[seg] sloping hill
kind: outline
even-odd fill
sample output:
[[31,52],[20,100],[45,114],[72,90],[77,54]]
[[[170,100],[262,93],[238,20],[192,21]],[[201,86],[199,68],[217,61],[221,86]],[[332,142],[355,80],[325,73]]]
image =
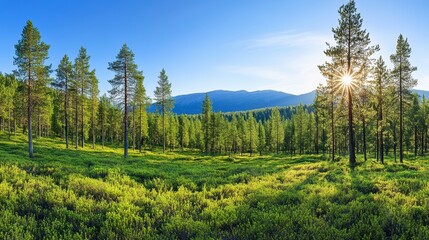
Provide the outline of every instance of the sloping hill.
[[[229,112],[244,111],[257,109],[274,107],[295,106],[301,104],[312,104],[315,96],[316,90],[300,95],[295,95],[273,90],[263,90],[250,92],[243,90],[238,91],[216,90],[207,93],[209,96],[213,106],[213,111]],[[177,114],[199,114],[202,110],[202,104],[206,93],[193,93],[191,94],[181,95],[174,97],[175,101],[173,112]],[[421,97],[424,96],[427,100],[429,97],[429,91],[414,89],[412,91]],[[155,112],[155,107],[153,104],[150,108],[150,112]]]
[[[242,90],[241,91],[237,91],[215,90],[207,93],[208,94],[213,106],[213,111],[218,112],[218,111],[227,112],[243,111],[278,106],[285,106],[298,105],[299,103],[306,104],[312,104],[315,95],[315,91],[300,95],[295,95],[278,91],[270,90],[265,90],[250,92]],[[203,101],[206,93],[193,93],[194,94],[181,95],[174,97],[175,101],[173,112],[177,114],[197,114],[201,113]],[[151,106],[150,111],[155,111],[155,107]]]

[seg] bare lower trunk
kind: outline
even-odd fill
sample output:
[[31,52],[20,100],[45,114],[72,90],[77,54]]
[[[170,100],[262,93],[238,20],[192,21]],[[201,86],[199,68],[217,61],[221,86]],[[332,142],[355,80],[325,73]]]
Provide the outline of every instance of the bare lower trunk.
[[135,118],[135,106],[133,103],[132,123],[132,149],[135,149],[136,147],[136,135]]
[[414,157],[418,156],[417,155],[418,147],[418,138],[417,129],[418,131],[416,124],[414,127]]
[[402,85],[402,67],[400,62],[399,84],[400,84],[399,88],[400,100],[400,119],[399,134],[399,153],[400,163],[403,163],[403,97],[402,90],[403,92]]
[[362,120],[363,134],[363,147],[364,161],[367,161],[367,152],[366,135],[366,121],[364,116],[362,116]]
[[128,101],[127,76],[127,69],[125,64],[124,69],[124,90],[125,94],[124,105],[124,158],[127,158],[128,156],[128,105]]
[[397,139],[396,128],[396,124],[394,124],[393,130],[394,146],[394,160],[396,163],[397,159]]
[[334,110],[334,103],[332,99],[331,104],[331,130],[332,138],[331,136],[332,144],[331,142],[332,159],[330,160],[334,161],[335,159],[335,133]]
[[140,106],[139,111],[139,132],[138,143],[138,147],[140,154],[142,151],[142,106]]
[[28,111],[27,115],[28,135],[28,143],[29,157],[32,158],[33,158],[33,150],[32,131],[32,105],[31,90],[31,86],[32,84],[30,72],[31,67],[31,63],[30,66],[28,76],[29,76],[27,85],[27,98],[28,96],[27,103],[27,111]]
[[79,107],[78,100],[78,91],[76,87],[76,91],[75,108],[75,148],[78,149],[79,137],[78,133],[79,133],[78,126],[79,128],[78,117],[78,105]]

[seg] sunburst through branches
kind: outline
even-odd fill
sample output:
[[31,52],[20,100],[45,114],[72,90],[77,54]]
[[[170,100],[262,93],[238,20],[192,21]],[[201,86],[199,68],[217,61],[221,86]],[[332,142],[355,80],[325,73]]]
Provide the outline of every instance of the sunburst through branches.
[[350,91],[356,87],[357,87],[356,79],[354,75],[354,73],[352,73],[346,70],[338,71],[340,70],[335,70],[335,73],[333,77],[334,83],[334,91],[338,93],[341,93],[341,95],[346,95],[348,92],[349,89]]

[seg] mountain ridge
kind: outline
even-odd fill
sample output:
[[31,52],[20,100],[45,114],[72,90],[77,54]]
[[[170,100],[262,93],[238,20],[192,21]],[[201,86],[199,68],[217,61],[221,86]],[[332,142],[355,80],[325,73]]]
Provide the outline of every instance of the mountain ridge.
[[[173,112],[176,114],[200,114],[202,110],[202,103],[207,93],[212,103],[213,111],[216,112],[228,112],[245,111],[265,108],[276,107],[295,106],[300,104],[312,104],[317,90],[315,90],[302,94],[298,94],[298,95],[275,90],[262,90],[252,91],[240,90],[236,91],[226,90],[212,90],[214,91],[194,93],[179,95],[172,97],[175,101]],[[411,90],[421,96],[429,97],[429,91],[416,89]],[[148,110],[155,113],[156,109],[153,103]]]

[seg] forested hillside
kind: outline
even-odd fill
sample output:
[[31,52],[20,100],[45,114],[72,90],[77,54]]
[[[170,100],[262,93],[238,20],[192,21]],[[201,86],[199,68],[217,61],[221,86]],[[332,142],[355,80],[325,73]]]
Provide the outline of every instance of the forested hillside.
[[[176,114],[201,114],[202,110],[201,105],[207,93],[212,102],[214,112],[229,112],[246,111],[265,108],[296,106],[300,104],[307,105],[312,104],[315,96],[315,91],[299,95],[295,95],[272,90],[264,90],[251,92],[245,91],[232,91],[218,90],[205,93],[197,93],[175,96],[173,98],[175,102],[172,112]],[[152,105],[149,109],[151,113],[156,111],[156,106]]]

